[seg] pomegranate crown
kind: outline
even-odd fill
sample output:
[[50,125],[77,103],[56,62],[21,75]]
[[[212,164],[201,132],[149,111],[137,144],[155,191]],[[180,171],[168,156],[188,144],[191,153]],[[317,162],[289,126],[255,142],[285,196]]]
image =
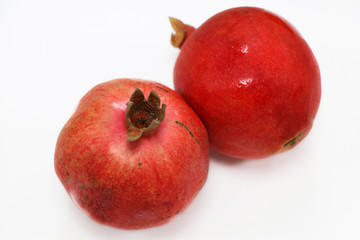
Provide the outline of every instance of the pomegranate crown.
[[161,105],[160,99],[157,93],[153,89],[146,100],[143,93],[139,88],[136,88],[132,94],[128,103],[125,115],[126,121],[129,127],[126,137],[128,141],[134,141],[138,139],[144,135],[150,135],[154,133],[158,128],[165,117],[165,111],[167,106],[164,104]]

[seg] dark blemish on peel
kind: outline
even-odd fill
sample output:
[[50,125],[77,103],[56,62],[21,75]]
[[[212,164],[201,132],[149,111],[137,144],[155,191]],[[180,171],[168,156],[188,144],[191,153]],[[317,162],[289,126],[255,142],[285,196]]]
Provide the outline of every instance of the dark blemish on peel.
[[277,37],[278,37],[284,42],[286,42],[286,40],[284,36],[280,34],[278,34]]
[[185,128],[194,139],[194,135],[193,134],[186,125],[178,121],[175,121],[175,123]]
[[169,201],[164,202],[160,203],[165,206],[169,206],[173,204]]
[[138,164],[138,167],[141,167],[142,165],[142,163],[140,161]]
[[285,144],[284,143],[284,147],[289,147],[295,145],[296,141],[296,140],[294,137],[293,139],[289,141]]
[[64,182],[69,182],[70,180],[70,175],[69,171],[66,171],[65,175],[66,175],[64,179],[66,181]]
[[169,91],[165,89],[160,86],[155,86],[158,88],[163,91],[167,92]]
[[298,141],[301,136],[301,134],[298,134],[298,135],[289,141],[285,144],[284,143],[283,147],[291,147],[295,145]]
[[196,139],[194,135],[189,129],[186,125],[178,121],[175,121],[175,123],[185,128],[188,132],[194,139],[197,143],[199,146],[200,144],[200,143],[198,139],[197,138]]
[[202,139],[204,139],[204,136],[202,131],[200,127],[198,129],[200,132]]
[[178,211],[176,211],[175,215],[179,214],[180,213],[179,209]]
[[209,144],[208,143],[208,138],[205,138],[205,137],[202,130],[200,129],[202,128],[198,128],[199,132],[200,131],[202,141],[203,140],[205,140],[205,145]]

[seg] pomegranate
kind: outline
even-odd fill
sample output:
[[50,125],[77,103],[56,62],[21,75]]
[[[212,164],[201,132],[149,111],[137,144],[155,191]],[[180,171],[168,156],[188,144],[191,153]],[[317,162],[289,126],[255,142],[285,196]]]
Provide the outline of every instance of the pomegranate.
[[[97,85],[82,98],[76,110],[61,131],[56,145],[55,156],[55,168],[57,175],[73,201],[93,219],[100,223],[119,228],[128,229],[137,229],[157,226],[165,223],[184,210],[190,203],[206,181],[209,163],[209,145],[205,127],[197,116],[180,95],[162,84],[150,81],[126,79],[117,79]],[[149,96],[146,100],[144,94]]]
[[210,143],[210,147],[223,154],[240,159],[253,159],[265,157],[291,148],[301,141],[311,129],[319,105],[321,93],[320,74],[317,62],[309,46],[296,30],[287,22],[278,16],[263,9],[251,7],[239,7],[220,12],[209,19],[197,29],[183,23],[179,19],[169,18],[176,33],[171,36],[172,45],[181,49],[174,68],[174,82],[175,90],[181,94],[202,120],[208,131]]

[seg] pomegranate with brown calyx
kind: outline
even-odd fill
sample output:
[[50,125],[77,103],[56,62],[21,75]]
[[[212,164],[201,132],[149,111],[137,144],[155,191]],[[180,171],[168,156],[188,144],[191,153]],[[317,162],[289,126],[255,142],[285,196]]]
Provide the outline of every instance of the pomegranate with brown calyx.
[[[184,210],[191,202],[204,184],[207,178],[209,162],[209,146],[206,130],[201,121],[180,95],[162,84],[150,81],[127,79],[117,79],[97,85],[82,98],[75,112],[62,129],[58,138],[55,153],[55,170],[63,185],[73,201],[93,219],[100,223],[119,228],[128,229],[136,229],[152,227],[162,225]],[[144,95],[148,96],[147,100]]]

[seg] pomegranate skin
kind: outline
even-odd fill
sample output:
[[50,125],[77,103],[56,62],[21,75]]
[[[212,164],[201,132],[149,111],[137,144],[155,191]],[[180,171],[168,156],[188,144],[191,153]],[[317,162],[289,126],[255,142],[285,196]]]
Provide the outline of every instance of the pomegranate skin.
[[305,137],[310,130],[319,106],[321,93],[320,72],[317,62],[309,46],[296,30],[287,22],[281,18],[263,9],[251,7],[240,7],[227,10],[217,14],[209,19],[187,37],[185,42],[181,46],[181,50],[174,67],[174,82],[175,90],[182,95],[202,120],[208,131],[210,143],[210,147],[225,155],[241,159],[253,159],[262,158],[292,148]]
[[[209,164],[209,146],[206,130],[201,121],[180,95],[162,84],[150,81],[130,79],[117,79],[97,85],[82,98],[75,112],[62,129],[58,138],[55,151],[55,171],[72,200],[77,205],[94,220],[102,224],[124,229],[139,229],[162,225],[184,210],[192,201],[205,182],[207,177]],[[151,135],[143,136],[138,140],[131,142],[126,139],[128,128],[125,118],[126,105],[135,88],[141,89],[147,98],[151,90],[155,90],[162,102],[167,105],[165,116],[158,129]]]

